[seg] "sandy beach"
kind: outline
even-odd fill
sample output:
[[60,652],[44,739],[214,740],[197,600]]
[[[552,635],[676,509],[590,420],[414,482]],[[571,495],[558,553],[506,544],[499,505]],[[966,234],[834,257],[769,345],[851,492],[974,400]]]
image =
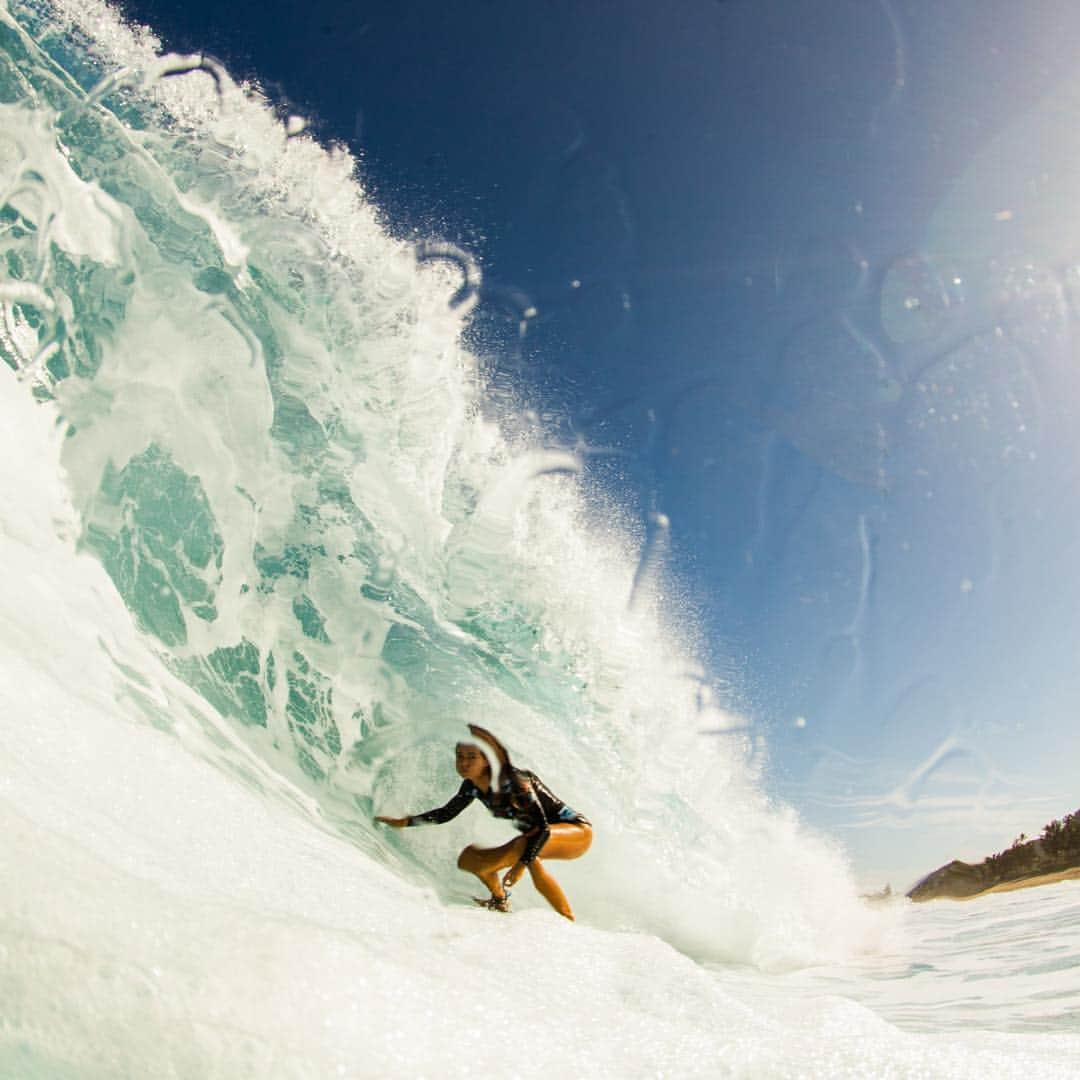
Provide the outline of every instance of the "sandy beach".
[[950,898],[965,901],[975,899],[993,893],[997,893],[1055,883],[1062,881],[1080,878],[1080,866],[1064,870],[1001,883],[971,895]]

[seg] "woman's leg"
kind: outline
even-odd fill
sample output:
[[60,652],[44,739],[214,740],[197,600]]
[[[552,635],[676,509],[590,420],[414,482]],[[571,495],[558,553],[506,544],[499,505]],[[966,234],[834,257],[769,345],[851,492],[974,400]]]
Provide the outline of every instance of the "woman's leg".
[[519,860],[524,851],[526,842],[524,837],[518,837],[496,848],[484,849],[471,844],[460,853],[457,864],[459,869],[472,873],[479,878],[493,896],[502,898],[505,894],[499,871],[509,868]]
[[[459,854],[458,867],[477,876],[493,896],[502,898],[505,894],[499,871],[507,869],[518,862],[525,850],[526,838],[522,835],[496,848],[484,849],[471,845]],[[574,859],[584,854],[591,844],[592,832],[590,825],[578,823],[555,823],[550,826],[550,834],[541,851],[544,859]],[[566,897],[559,885],[543,866],[540,858],[535,858],[529,869],[534,885],[555,910],[572,920],[573,915]]]
[[546,860],[555,859],[569,860],[577,858],[586,853],[591,845],[592,837],[592,829],[589,824],[574,822],[560,822],[549,825],[550,833],[539,854]]
[[551,826],[551,834],[541,850],[544,859],[537,857],[529,866],[530,875],[537,890],[559,914],[573,921],[574,916],[564,892],[544,866],[542,860],[578,858],[586,852],[591,844],[592,831],[590,826],[576,823],[560,823]]
[[535,888],[559,914],[574,922],[574,916],[564,892],[554,878],[546,871],[540,859],[536,858],[528,867],[531,878]]

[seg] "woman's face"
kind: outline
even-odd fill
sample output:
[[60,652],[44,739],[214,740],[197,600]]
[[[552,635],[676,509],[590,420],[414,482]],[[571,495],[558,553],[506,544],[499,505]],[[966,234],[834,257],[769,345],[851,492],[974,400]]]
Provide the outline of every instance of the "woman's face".
[[483,753],[473,744],[457,744],[456,749],[456,768],[459,775],[465,778],[475,782],[482,778],[488,768],[487,760]]

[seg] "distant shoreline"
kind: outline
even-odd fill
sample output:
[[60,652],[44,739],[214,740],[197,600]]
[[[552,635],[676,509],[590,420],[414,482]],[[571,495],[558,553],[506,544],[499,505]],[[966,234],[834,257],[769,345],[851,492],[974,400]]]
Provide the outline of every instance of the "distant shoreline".
[[970,899],[992,893],[1005,892],[1080,878],[1080,809],[1047,824],[1038,838],[1030,839],[1021,833],[1009,848],[992,855],[975,864],[956,859],[930,873],[905,894],[914,902],[923,902],[936,899]]
[[978,892],[962,896],[950,896],[942,895],[936,899],[951,899],[959,901],[967,901],[979,898],[990,894],[999,893],[1056,883],[1067,880],[1080,879],[1080,866],[1049,873],[1040,874],[1025,878],[1014,879],[996,884]]

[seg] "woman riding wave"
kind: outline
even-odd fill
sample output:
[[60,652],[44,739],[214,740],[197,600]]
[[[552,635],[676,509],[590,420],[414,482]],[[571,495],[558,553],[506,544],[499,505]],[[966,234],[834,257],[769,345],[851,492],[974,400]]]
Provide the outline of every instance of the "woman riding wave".
[[558,913],[571,920],[575,919],[566,896],[540,859],[574,859],[586,853],[592,841],[591,822],[559,800],[533,772],[515,767],[501,743],[486,729],[471,723],[468,730],[491,749],[500,767],[496,783],[487,757],[476,744],[458,743],[456,747],[456,770],[463,779],[458,792],[442,807],[419,814],[399,818],[377,815],[376,821],[396,828],[445,823],[458,815],[476,798],[496,817],[511,820],[522,835],[498,847],[484,849],[471,844],[461,852],[457,864],[460,869],[473,873],[489,889],[490,897],[476,902],[494,911],[509,911],[509,891],[528,870],[537,890]]

